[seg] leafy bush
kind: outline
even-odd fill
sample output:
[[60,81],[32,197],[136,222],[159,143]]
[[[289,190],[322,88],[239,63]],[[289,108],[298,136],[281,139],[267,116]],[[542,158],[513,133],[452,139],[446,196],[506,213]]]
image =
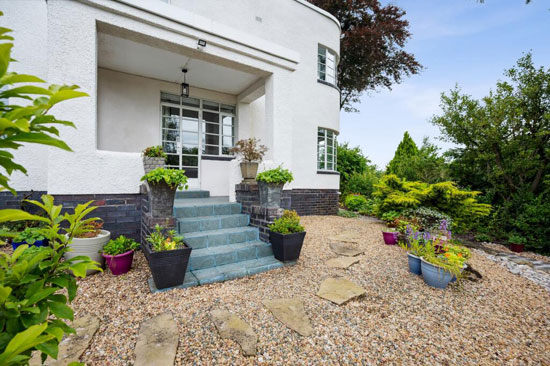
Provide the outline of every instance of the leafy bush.
[[21,232],[16,235],[13,240],[15,243],[19,243],[24,242],[30,245],[34,244],[36,241],[40,241],[45,239],[45,237],[40,231],[40,229],[36,228],[26,228]]
[[368,199],[365,205],[357,212],[362,215],[373,216],[377,216],[378,210],[378,204],[377,200],[372,199]]
[[47,224],[38,232],[49,240],[50,245],[46,247],[30,247],[25,244],[20,246],[10,255],[0,251],[0,365],[26,364],[33,350],[42,351],[42,361],[48,356],[57,358],[58,346],[64,335],[76,332],[65,323],[64,319],[73,320],[73,311],[69,305],[77,294],[77,283],[74,276],[84,278],[88,269],[102,270],[97,263],[84,256],[79,256],[69,260],[62,260],[64,253],[70,250],[70,243],[76,233],[89,223],[97,218],[84,218],[98,207],[89,207],[92,201],[77,206],[72,214],[67,213],[61,215],[62,205],[54,205],[54,198],[49,195],[42,195],[42,202],[28,201],[41,208],[47,213],[46,217],[36,216],[20,210],[9,209],[0,211],[0,223],[9,220],[38,220]]
[[143,176],[140,181],[146,181],[153,184],[157,184],[160,182],[164,182],[170,186],[170,187],[179,189],[188,188],[187,182],[188,180],[184,170],[174,169],[160,168],[156,168]]
[[396,219],[399,218],[400,214],[399,212],[393,211],[390,211],[386,212],[379,218],[389,224],[395,222]]
[[357,193],[362,195],[366,197],[371,197],[374,190],[374,185],[378,183],[379,179],[378,172],[374,169],[367,169],[364,173],[359,173],[355,172],[351,174],[344,187],[341,187],[341,191],[348,193]]
[[151,244],[152,249],[156,252],[173,250],[178,249],[184,248],[185,244],[182,236],[178,236],[175,230],[167,230],[157,224],[154,230],[150,235],[146,237],[146,241]]
[[140,244],[130,238],[125,237],[124,235],[121,235],[115,239],[110,240],[103,248],[102,252],[107,255],[111,255],[113,256],[125,253],[131,250],[135,250],[139,248]]
[[346,208],[352,211],[358,211],[364,208],[366,208],[367,204],[367,199],[361,195],[359,194],[350,194],[346,196],[345,200],[345,204]]
[[266,183],[279,184],[284,184],[289,183],[294,180],[292,173],[288,170],[283,168],[280,166],[274,169],[264,171],[258,174],[256,178],[257,181],[261,181]]
[[293,210],[285,210],[281,218],[275,220],[273,224],[269,225],[269,229],[274,232],[282,234],[288,234],[301,232],[305,231],[304,227],[300,225],[300,218],[297,213]]
[[87,225],[83,226],[79,232],[75,233],[75,237],[78,238],[94,238],[98,236],[100,234],[103,227],[103,221],[101,220],[96,220],[88,223]]
[[165,152],[163,150],[162,146],[159,145],[155,146],[148,147],[142,151],[142,153],[144,157],[149,157],[156,158],[158,157],[162,158],[166,158],[167,156]]
[[520,245],[522,244],[526,244],[527,242],[526,238],[516,233],[512,233],[508,238],[508,242],[512,244],[516,244]]
[[419,227],[425,230],[430,231],[439,230],[439,229],[443,230],[441,227],[444,222],[445,228],[445,232],[447,227],[450,228],[452,227],[452,220],[449,216],[442,213],[436,210],[425,207],[420,207],[415,209],[409,209],[402,212],[402,216],[407,218],[414,219]]
[[337,170],[340,174],[341,185],[345,187],[345,184],[350,178],[352,174],[357,173],[361,174],[367,170],[368,164],[370,162],[367,157],[363,155],[361,149],[358,147],[351,148],[347,142],[342,144],[338,144],[337,151]]
[[268,148],[264,145],[258,145],[260,140],[255,138],[251,138],[247,139],[243,139],[236,142],[235,147],[229,150],[233,154],[241,155],[244,160],[248,162],[261,162],[263,159],[263,157],[268,150]]
[[358,214],[354,213],[356,212],[348,211],[343,209],[339,209],[338,213],[337,214],[338,216],[346,218],[354,218],[358,217]]
[[479,242],[489,242],[491,241],[491,237],[487,234],[483,233],[479,233],[475,235],[475,240]]

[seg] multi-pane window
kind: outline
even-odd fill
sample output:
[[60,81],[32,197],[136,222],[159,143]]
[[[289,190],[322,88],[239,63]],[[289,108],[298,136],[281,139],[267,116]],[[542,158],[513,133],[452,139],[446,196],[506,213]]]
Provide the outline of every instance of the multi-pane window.
[[323,46],[319,45],[318,48],[318,79],[327,82],[331,84],[336,85],[336,54],[330,50]]
[[215,102],[203,101],[202,124],[202,154],[211,155],[230,155],[229,150],[233,147],[234,141],[235,106],[216,103]]
[[317,159],[317,169],[320,170],[336,171],[337,166],[337,133],[331,130],[323,128],[318,128]]

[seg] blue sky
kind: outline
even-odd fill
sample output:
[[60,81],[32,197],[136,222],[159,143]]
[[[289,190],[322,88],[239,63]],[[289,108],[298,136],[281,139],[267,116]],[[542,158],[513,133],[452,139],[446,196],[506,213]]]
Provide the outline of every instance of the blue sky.
[[464,92],[478,98],[483,97],[503,76],[504,69],[510,68],[524,52],[532,51],[535,65],[550,67],[550,0],[532,0],[531,4],[525,5],[523,0],[486,0],[483,5],[473,0],[397,0],[392,3],[406,10],[412,36],[405,49],[413,53],[425,68],[421,73],[406,79],[390,91],[381,91],[363,95],[357,107],[361,113],[341,113],[339,142],[349,142],[351,146],[360,146],[364,154],[382,169],[391,159],[405,131],[409,132],[419,146],[424,136],[429,136],[433,142],[445,149],[450,146],[438,140],[439,130],[429,122],[430,117],[440,112],[439,104],[441,92],[450,90],[457,83]]

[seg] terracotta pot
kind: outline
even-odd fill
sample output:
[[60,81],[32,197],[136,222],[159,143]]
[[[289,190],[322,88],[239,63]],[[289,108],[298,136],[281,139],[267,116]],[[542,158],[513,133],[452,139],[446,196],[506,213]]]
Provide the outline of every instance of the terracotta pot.
[[256,162],[249,162],[245,161],[240,163],[240,166],[243,179],[243,182],[255,182],[256,174],[257,176],[258,167],[258,163]]

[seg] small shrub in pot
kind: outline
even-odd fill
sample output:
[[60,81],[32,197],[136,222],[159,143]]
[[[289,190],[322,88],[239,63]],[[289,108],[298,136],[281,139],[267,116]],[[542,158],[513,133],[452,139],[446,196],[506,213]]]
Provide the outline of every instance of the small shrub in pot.
[[165,161],[167,156],[162,147],[160,146],[152,146],[148,147],[142,151],[144,168],[145,174],[149,173],[150,171],[155,169],[164,167]]
[[135,241],[122,235],[117,238],[109,241],[103,248],[102,255],[105,259],[107,264],[113,275],[120,275],[128,272],[132,265],[134,252],[140,245]]
[[514,233],[509,236],[508,241],[510,244],[510,250],[519,253],[524,251],[524,248],[527,241],[526,238],[518,234]]
[[[103,268],[104,263],[104,259],[101,254],[100,254],[104,246],[110,239],[110,232],[106,230],[103,230],[103,223],[101,219],[96,218],[85,223],[79,231],[78,230],[70,243],[72,250],[65,253],[65,259],[71,259],[78,256],[88,256],[91,260],[100,263]],[[87,275],[97,272],[96,270],[88,270]]]
[[282,190],[285,184],[290,182],[294,179],[292,174],[290,171],[279,166],[279,167],[259,173],[256,178],[258,182],[260,197],[260,204],[265,207],[273,207],[278,208],[280,205]]
[[300,223],[300,218],[296,212],[297,211],[285,210],[283,214],[279,219],[275,220],[273,224],[269,225],[270,233],[270,242],[271,242],[275,258],[284,262],[298,260],[306,233],[304,228]]
[[151,217],[170,217],[173,213],[174,198],[177,189],[188,188],[187,182],[188,180],[184,170],[161,168],[157,168],[144,175],[140,180],[149,182],[150,191]]
[[21,231],[15,236],[12,241],[12,247],[14,251],[17,247],[23,244],[38,246],[47,246],[47,240],[43,233],[42,234],[40,228],[28,227]]
[[254,182],[258,169],[258,164],[262,161],[264,156],[268,149],[265,145],[259,145],[260,140],[255,138],[251,138],[247,139],[243,139],[236,142],[235,146],[229,152],[235,154],[242,156],[242,161],[240,164],[241,171],[244,182]]

